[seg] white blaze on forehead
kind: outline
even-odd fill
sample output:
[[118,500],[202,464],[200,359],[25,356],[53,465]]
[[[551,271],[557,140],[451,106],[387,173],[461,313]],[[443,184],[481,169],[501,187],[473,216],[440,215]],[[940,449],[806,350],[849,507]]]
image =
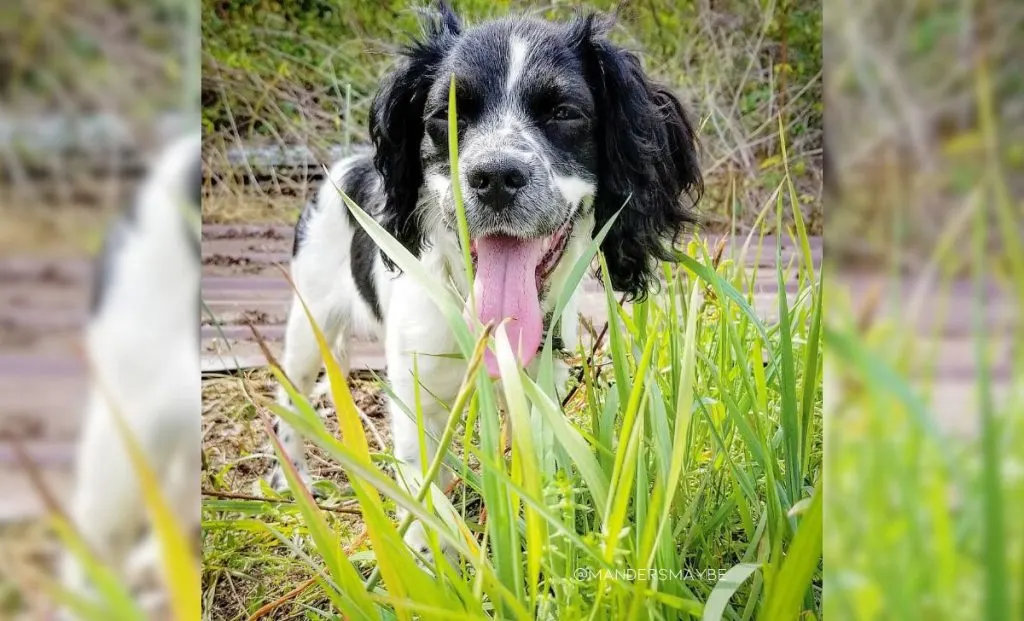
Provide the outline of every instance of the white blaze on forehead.
[[490,137],[498,142],[495,148],[502,148],[508,145],[508,140],[523,133],[516,111],[510,109],[505,111],[501,118],[500,124]]
[[511,93],[515,87],[525,68],[528,46],[527,42],[518,36],[511,36],[509,40],[509,54],[508,73],[506,81],[506,93]]
[[594,195],[596,191],[595,184],[576,176],[567,176],[553,175],[553,185],[565,201],[570,205],[577,208],[583,199]]

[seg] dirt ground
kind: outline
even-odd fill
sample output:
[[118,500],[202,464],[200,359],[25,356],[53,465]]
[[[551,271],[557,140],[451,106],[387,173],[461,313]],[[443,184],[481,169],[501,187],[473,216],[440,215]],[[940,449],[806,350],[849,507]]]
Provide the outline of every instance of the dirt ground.
[[[203,381],[203,408],[204,490],[218,489],[259,496],[263,494],[259,482],[268,472],[273,460],[273,451],[269,444],[264,417],[272,414],[264,407],[254,407],[250,401],[262,404],[273,402],[276,383],[268,369],[260,368],[236,374],[210,374]],[[370,373],[362,372],[350,377],[350,390],[368,428],[367,437],[371,451],[384,451],[390,441],[384,397],[377,381]],[[311,473],[315,479],[333,482],[339,489],[345,487],[346,479],[340,467],[334,466],[319,448],[309,444],[308,459]],[[325,392],[325,384],[320,384],[313,404],[321,415],[328,430],[335,435],[339,434],[337,418]]]

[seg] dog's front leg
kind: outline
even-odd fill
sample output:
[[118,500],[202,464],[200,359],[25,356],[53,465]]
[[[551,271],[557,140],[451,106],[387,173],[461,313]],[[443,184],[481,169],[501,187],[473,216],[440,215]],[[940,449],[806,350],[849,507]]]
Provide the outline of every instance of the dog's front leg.
[[[436,455],[438,444],[450,414],[450,407],[458,393],[465,370],[465,361],[450,356],[457,351],[457,345],[444,317],[421,288],[408,277],[402,275],[395,282],[388,309],[386,351],[388,373],[396,397],[389,404],[394,454],[401,465],[398,480],[414,495],[421,489],[423,475]],[[421,522],[417,521],[411,525],[405,536],[406,543],[416,551],[427,555],[429,547]],[[432,483],[445,490],[453,477],[443,466]],[[407,511],[399,509],[399,518],[404,519]],[[422,421],[422,444],[419,421]]]
[[[297,294],[293,299],[287,322],[283,355],[281,360],[282,368],[300,395],[307,398],[312,391],[323,364],[315,332]],[[303,292],[303,297],[307,302],[312,319],[320,328],[328,342],[335,344],[335,353],[343,374],[347,376],[349,363],[346,351],[348,334],[335,292],[322,298]],[[274,428],[285,454],[291,461],[304,484],[311,489],[313,481],[306,461],[303,437],[282,418],[276,416]],[[268,478],[269,485],[279,493],[289,489],[282,465],[276,463]],[[286,409],[294,407],[286,390],[280,385],[277,390],[277,403]],[[301,279],[302,273],[296,264],[292,271],[297,281]]]

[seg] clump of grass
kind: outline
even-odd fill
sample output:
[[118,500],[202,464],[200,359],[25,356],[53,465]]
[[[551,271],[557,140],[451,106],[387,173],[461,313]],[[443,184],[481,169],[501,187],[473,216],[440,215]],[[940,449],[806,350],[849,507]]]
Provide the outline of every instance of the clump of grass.
[[[226,546],[236,567],[276,566],[274,576],[304,576],[298,593],[291,583],[245,597],[231,612],[208,606],[206,618],[232,618],[285,605],[321,617],[339,613],[349,618],[628,618],[785,619],[821,614],[822,465],[821,387],[821,292],[801,216],[794,212],[795,265],[783,265],[776,247],[779,292],[776,321],[765,323],[752,308],[756,276],[746,272],[743,256],[757,238],[729,257],[698,235],[678,254],[679,264],[663,264],[663,289],[646,300],[622,307],[608,291],[607,346],[591,358],[582,349],[579,387],[563,409],[555,384],[550,339],[545,344],[536,381],[517,368],[502,328],[469,328],[462,317],[463,299],[446,283],[438,282],[367,214],[345,197],[352,214],[407,276],[425,283],[434,303],[445,312],[468,368],[434,461],[424,473],[399,472],[428,482],[415,497],[385,473],[394,456],[371,452],[347,384],[323,339],[318,337],[344,441],[330,434],[304,396],[296,394],[269,354],[272,371],[292,395],[295,411],[269,406],[338,463],[351,482],[366,537],[352,539],[352,522],[322,510],[289,471],[295,505],[285,514],[268,501],[206,502],[206,556],[224,559]],[[388,517],[399,507],[423,523],[434,544],[433,561],[416,558],[400,539],[405,527]],[[781,223],[785,204],[797,205],[798,195],[787,172],[763,212],[773,209]],[[495,346],[501,369],[501,387],[479,370],[482,349]],[[461,479],[453,499],[430,483],[444,466]],[[602,231],[573,271],[577,283],[596,255]],[[459,567],[452,567],[439,551],[442,545],[459,553]],[[224,601],[224,581],[206,595],[207,602]],[[505,450],[501,429],[511,427],[511,453]],[[419,403],[404,403],[405,409],[420,421]],[[799,288],[790,299],[784,285],[796,279]],[[258,552],[246,551],[256,541],[262,542]]]

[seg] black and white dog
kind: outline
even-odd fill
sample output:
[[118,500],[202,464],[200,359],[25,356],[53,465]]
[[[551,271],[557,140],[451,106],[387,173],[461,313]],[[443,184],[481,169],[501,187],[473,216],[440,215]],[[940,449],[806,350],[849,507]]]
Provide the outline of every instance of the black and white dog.
[[[424,37],[406,49],[372,102],[370,124],[373,150],[340,161],[297,223],[291,270],[296,287],[347,370],[346,343],[356,333],[384,338],[388,373],[396,395],[413,404],[413,357],[415,353],[424,396],[424,418],[428,433],[438,437],[465,370],[465,362],[445,355],[458,350],[444,318],[415,280],[400,273],[349,214],[334,184],[370,213],[433,273],[452,281],[465,297],[473,286],[480,323],[510,320],[506,330],[521,363],[529,371],[557,298],[571,270],[596,232],[623,208],[602,245],[614,289],[639,298],[657,283],[656,262],[673,259],[673,243],[696,218],[693,209],[703,189],[693,125],[675,95],[646,76],[637,57],[606,39],[609,22],[591,15],[562,24],[517,16],[466,27],[444,2],[427,20]],[[282,368],[303,395],[312,390],[321,365],[314,335],[297,300],[288,320]],[[448,148],[448,104],[451,75],[456,79],[460,180],[477,269],[474,283],[468,282],[459,248]],[[394,403],[390,409],[395,457],[420,471],[417,425]],[[276,429],[289,456],[308,481],[301,438],[281,420]],[[576,346],[578,316],[572,303],[562,319],[561,338],[569,348]],[[408,531],[407,543],[423,549],[423,532],[416,525]],[[286,485],[279,469],[271,475],[271,484],[280,489]],[[484,361],[493,376],[498,369],[490,351]]]
[[[89,319],[85,334],[85,348],[90,362],[91,382],[77,455],[75,486],[68,513],[87,546],[135,589],[147,611],[167,605],[161,587],[159,541],[147,532],[147,517],[139,481],[116,421],[121,416],[158,477],[162,492],[184,529],[198,529],[200,514],[201,379],[199,339],[200,255],[199,231],[201,172],[199,131],[171,143],[152,165],[132,204],[108,229],[102,253],[98,258]],[[65,553],[61,569],[64,586],[81,596],[93,591],[84,568],[71,553]],[[61,619],[74,618],[70,611],[61,611]]]

